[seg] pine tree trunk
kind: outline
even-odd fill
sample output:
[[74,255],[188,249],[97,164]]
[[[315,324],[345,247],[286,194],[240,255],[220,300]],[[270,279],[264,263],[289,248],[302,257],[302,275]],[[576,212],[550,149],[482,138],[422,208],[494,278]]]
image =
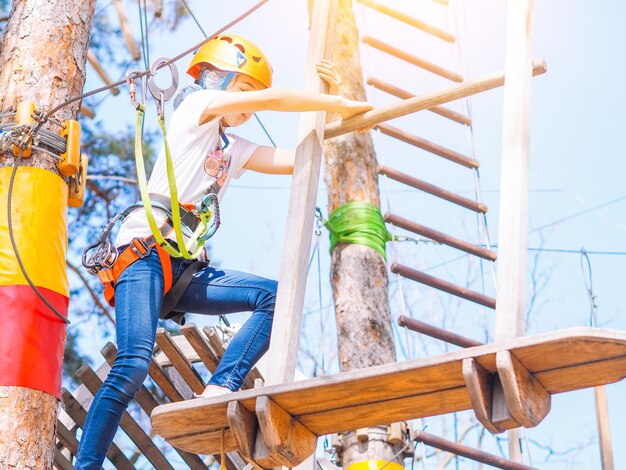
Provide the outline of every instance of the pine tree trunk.
[[[340,367],[343,372],[396,361],[388,298],[388,281],[385,261],[378,252],[368,247],[354,244],[339,244],[332,253],[331,281],[333,290],[337,324]],[[329,213],[343,204],[353,201],[365,201],[380,206],[377,177],[377,163],[370,132],[362,134],[352,133],[327,141],[325,145],[325,180],[329,196]],[[365,95],[359,52],[358,32],[354,20],[351,0],[339,0],[333,61],[342,75],[341,94],[349,98],[363,100]],[[354,432],[343,434],[343,467],[366,460],[390,460],[394,453],[394,448],[386,442],[386,425],[370,429],[368,442],[358,442]]]
[[[0,341],[0,398],[0,469],[51,469],[54,455],[55,433],[65,326],[42,302],[36,299],[21,274],[8,241],[7,206],[8,181],[14,161],[13,156],[0,154],[0,212],[0,240],[3,246],[0,255],[0,302],[5,315]],[[24,99],[34,102],[37,109],[47,110],[80,93],[84,84],[86,56],[95,4],[95,0],[14,0],[10,18],[5,28],[0,49],[0,111],[6,111]],[[67,185],[58,173],[55,160],[40,152],[34,150],[32,156],[23,160],[16,176],[12,200],[12,219],[16,233],[16,241],[30,276],[48,300],[66,313],[68,296],[65,257],[67,245]],[[60,111],[55,117],[61,121],[76,117],[80,105],[78,101]],[[38,357],[32,347],[33,340],[45,346],[46,353]],[[48,378],[43,378],[37,367],[44,363],[51,364],[44,372],[55,372]],[[44,223],[34,223],[26,230],[21,230],[42,213],[46,218]],[[24,318],[34,319],[25,332],[23,326],[16,324]],[[56,212],[47,214],[48,198],[53,199]],[[55,273],[42,273],[46,266],[55,266]],[[27,254],[31,244],[42,253]],[[43,265],[28,263],[34,259],[45,260]],[[18,346],[9,349],[8,343]],[[36,244],[43,239],[43,247]],[[58,128],[45,126],[57,132]]]

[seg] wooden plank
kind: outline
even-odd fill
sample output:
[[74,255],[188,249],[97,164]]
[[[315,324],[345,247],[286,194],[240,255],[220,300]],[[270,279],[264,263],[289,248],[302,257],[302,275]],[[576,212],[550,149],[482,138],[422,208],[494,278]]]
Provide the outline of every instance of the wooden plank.
[[56,436],[58,441],[74,455],[77,455],[79,443],[74,433],[68,430],[63,423],[57,421],[57,425]]
[[[62,397],[65,410],[70,417],[83,429],[87,414],[87,412],[83,407],[66,388],[62,388]],[[107,457],[112,464],[118,469],[127,470],[134,470],[134,466],[130,462],[115,443],[112,443],[107,453]]]
[[[332,138],[350,132],[370,128],[379,123],[427,109],[439,105],[467,97],[472,95],[503,86],[504,82],[504,72],[500,72],[479,79],[466,81],[443,90],[416,96],[398,103],[374,109],[342,121],[329,123],[325,128],[324,139]],[[538,60],[533,63],[533,75],[539,75],[547,72],[547,67],[544,61]]]
[[379,166],[378,173],[389,177],[390,178],[408,185],[420,190],[478,213],[486,213],[488,209],[485,204],[461,196],[439,187],[431,184],[407,174],[385,166]]
[[114,5],[116,9],[119,19],[121,28],[125,41],[130,53],[134,60],[139,60],[141,56],[136,44],[133,36],[132,31],[126,18],[124,8],[120,0],[113,0]]
[[605,386],[594,387],[594,392],[596,408],[600,445],[600,449],[602,466],[602,470],[614,470],[613,454],[612,449],[610,425],[607,396]]
[[497,274],[497,295],[498,305],[495,322],[495,341],[502,341],[525,334],[528,219],[530,107],[531,103],[532,75],[532,22],[533,0],[516,0],[508,2],[507,35],[504,98],[502,156],[500,188],[499,235],[499,256]]
[[191,398],[191,396],[185,398],[184,392],[181,390],[173,383],[165,372],[162,366],[153,357],[150,364],[149,375],[155,383],[164,393],[170,400],[174,402],[183,400],[187,398]]
[[[215,353],[218,361],[222,358],[225,352],[225,347],[216,330],[212,327],[204,327],[203,331],[208,341],[211,348]],[[245,378],[241,388],[244,389],[250,389],[255,387],[255,381],[258,379],[263,380],[263,377],[256,366],[251,370]]]
[[436,230],[430,228],[394,214],[387,213],[383,216],[385,221],[403,229],[408,230],[419,235],[426,237],[439,243],[447,245],[460,250],[480,257],[490,261],[495,261],[497,254],[495,251],[489,250],[481,246],[473,244]]
[[[170,336],[175,345],[179,348],[181,352],[192,364],[197,363],[202,361],[187,339],[184,335],[177,335],[173,336]],[[166,368],[173,366],[170,360],[164,352],[159,350],[156,354],[155,358],[160,365]]]
[[174,341],[168,331],[163,328],[158,328],[156,336],[156,343],[162,351],[169,359],[177,371],[184,379],[194,393],[201,394],[204,390],[205,386],[202,379],[189,360],[182,351],[180,347]]
[[472,358],[490,374],[497,373],[496,356],[499,351],[510,351],[550,394],[559,393],[621,380],[626,376],[626,332],[591,328],[573,328],[455,351],[444,355],[400,363],[383,365],[339,374],[238,392],[229,395],[163,405],[155,409],[152,415],[153,428],[169,441],[184,439],[198,451],[193,437],[215,432],[213,439],[203,438],[203,452],[214,453],[220,447],[216,437],[222,428],[228,428],[227,411],[228,402],[237,401],[249,411],[255,411],[257,397],[267,396],[316,435],[320,435],[379,424],[471,409],[471,403],[462,370],[463,359]]
[[61,470],[72,470],[73,466],[68,458],[64,456],[60,449],[56,448],[54,450],[54,468]]
[[[113,81],[103,68],[100,62],[94,53],[90,49],[87,55],[87,59],[96,72],[107,86],[113,84]],[[114,87],[110,89],[110,90],[113,95],[118,95],[120,91],[118,87]]]
[[[159,404],[146,387],[143,384],[135,396],[135,400],[141,407],[144,412],[149,416],[152,412]],[[174,448],[189,467],[193,470],[206,470],[206,466],[203,462],[201,458],[194,454],[175,448]],[[113,366],[117,353],[117,347],[109,341],[101,351],[101,353],[111,367]]]
[[258,422],[255,414],[236,401],[228,402],[227,413],[228,424],[231,430],[238,450],[246,460],[254,460],[254,449],[258,428]]
[[[387,93],[388,93],[404,100],[416,97],[416,95],[388,83],[375,77],[367,77],[367,84]],[[439,106],[433,106],[427,110],[435,113],[459,123],[463,125],[471,125],[471,119],[455,111],[445,107]]]
[[370,8],[414,27],[433,36],[450,43],[454,43],[456,39],[454,35],[421,21],[404,13],[372,0],[358,0],[356,1]]
[[464,80],[463,76],[459,74],[422,59],[416,56],[377,39],[366,35],[361,38],[362,42],[390,55],[405,61],[425,70],[455,82],[463,82]]
[[475,169],[480,166],[478,161],[452,150],[427,140],[411,134],[395,127],[385,124],[379,124],[374,127],[375,130],[379,130],[384,134],[390,136],[444,158],[455,163],[459,164],[468,168]]
[[[134,419],[125,411],[122,417],[120,424],[121,429],[125,432],[132,441],[157,470],[163,469],[174,470],[172,466],[151,439]],[[85,364],[77,371],[76,375],[94,396],[102,385],[102,382],[89,365]]]
[[458,285],[449,282],[397,263],[393,263],[390,268],[391,272],[399,274],[404,277],[453,295],[485,306],[493,309],[496,305],[496,299]]
[[204,334],[192,323],[181,326],[180,330],[200,359],[211,373],[215,371],[219,362],[219,359]]
[[314,453],[317,442],[317,436],[308,429],[304,425],[278,405],[270,398],[266,396],[259,396],[256,401],[256,411],[259,427],[270,456],[279,463],[290,468],[297,466]]
[[525,427],[533,427],[540,423],[549,412],[551,403],[551,396],[539,382],[510,351],[499,351],[496,356],[496,365],[501,382],[508,409],[513,418],[521,425]]
[[[279,278],[277,299],[267,362],[272,365],[267,374],[266,383],[273,384],[288,382],[293,380],[296,366],[304,301],[308,263],[312,239],[314,214],[318,187],[326,116],[324,112],[302,113],[299,133],[300,143],[296,149],[294,169],[287,220],[287,225]],[[317,0],[313,5],[310,37],[305,78],[305,89],[313,91],[322,91],[326,88],[317,74],[316,65],[322,59],[330,57],[334,28],[330,27],[334,22],[337,6],[337,0]]]

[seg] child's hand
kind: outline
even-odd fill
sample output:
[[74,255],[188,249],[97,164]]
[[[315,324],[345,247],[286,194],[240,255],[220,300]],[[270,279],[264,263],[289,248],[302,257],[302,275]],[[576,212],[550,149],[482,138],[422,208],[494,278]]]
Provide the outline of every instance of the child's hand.
[[373,105],[367,102],[360,101],[356,101],[345,98],[343,98],[342,110],[338,111],[342,119],[347,119],[356,115],[361,114],[372,109],[373,109]]
[[328,94],[333,95],[338,95],[339,87],[341,83],[341,76],[337,71],[334,63],[328,60],[323,59],[316,65],[316,69],[320,78],[328,84]]

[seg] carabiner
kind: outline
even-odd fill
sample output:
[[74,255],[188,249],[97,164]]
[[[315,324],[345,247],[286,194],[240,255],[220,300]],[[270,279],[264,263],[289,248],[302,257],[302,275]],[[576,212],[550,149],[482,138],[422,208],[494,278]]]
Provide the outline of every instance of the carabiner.
[[[145,75],[141,76],[142,71],[135,69],[128,72],[126,76],[126,80],[129,86],[129,90],[131,102],[137,111],[141,108],[145,109],[147,100],[147,81]],[[138,77],[140,81],[141,95],[142,102],[137,102],[137,97],[135,81]]]
[[[165,57],[158,57],[153,63],[150,68],[150,78],[148,81],[148,88],[151,94],[157,102],[158,115],[163,118],[164,108],[164,103],[172,98],[177,90],[179,78],[177,69],[174,63],[168,63],[169,59]],[[155,78],[157,71],[166,65],[169,68],[172,79],[171,85],[167,88],[161,88],[156,83]]]

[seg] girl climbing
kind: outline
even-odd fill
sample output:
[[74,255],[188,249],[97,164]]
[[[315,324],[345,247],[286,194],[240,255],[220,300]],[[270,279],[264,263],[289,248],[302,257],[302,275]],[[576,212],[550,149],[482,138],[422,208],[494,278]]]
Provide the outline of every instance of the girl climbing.
[[[173,315],[167,311],[218,315],[246,311],[254,312],[232,340],[202,396],[229,393],[239,389],[246,375],[269,346],[277,283],[251,274],[205,266],[187,276],[192,261],[168,256],[156,240],[145,211],[140,209],[127,214],[115,242],[119,255],[113,267],[99,273],[115,306],[118,355],[110,373],[92,402],[84,428],[74,469],[100,469],[125,409],[147,376],[155,342],[157,323],[162,314]],[[289,174],[293,172],[294,152],[254,144],[239,137],[225,133],[224,129],[244,124],[256,111],[267,110],[300,112],[320,110],[338,114],[344,119],[371,109],[372,105],[336,96],[304,91],[271,88],[272,69],[264,54],[252,43],[236,35],[224,34],[209,41],[196,52],[187,71],[195,80],[195,84],[182,90],[175,100],[175,110],[169,123],[168,136],[179,201],[195,204],[209,194],[222,198],[232,178],[239,178],[245,170],[274,174]],[[176,246],[170,219],[159,207],[167,206],[170,189],[164,148],[158,157],[148,184],[151,199],[157,202],[154,218],[162,234],[172,246]],[[176,303],[162,312],[165,293],[185,275],[189,278]],[[318,65],[318,74],[335,90],[339,78],[331,63],[323,62]],[[183,219],[188,224],[192,212],[187,204],[181,204]]]

